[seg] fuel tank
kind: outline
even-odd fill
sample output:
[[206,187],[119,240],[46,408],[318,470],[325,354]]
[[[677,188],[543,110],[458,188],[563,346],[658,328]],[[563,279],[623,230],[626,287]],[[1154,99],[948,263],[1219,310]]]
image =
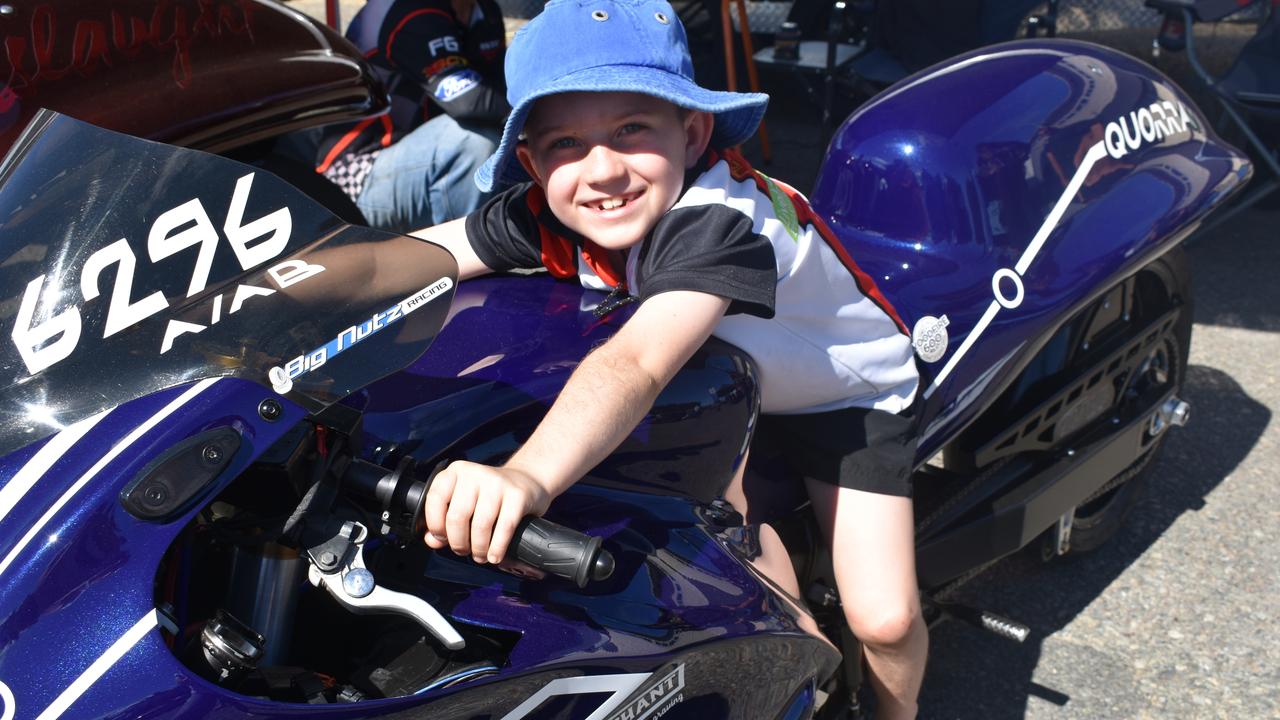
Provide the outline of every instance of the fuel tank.
[[[374,462],[392,463],[405,454],[426,462],[438,458],[500,463],[524,442],[544,415],[583,356],[606,340],[623,324],[635,306],[626,306],[599,319],[593,312],[606,294],[543,276],[474,278],[459,285],[448,321],[427,352],[410,367],[349,397],[344,403],[361,411],[366,448]],[[759,404],[757,377],[751,359],[736,347],[712,338],[682,369],[657,398],[653,408],[615,451],[583,479],[585,484],[660,495],[674,495],[709,502],[721,496],[743,458]]]
[[1203,114],[1180,88],[1157,70],[1134,58],[1094,44],[1061,40],[1009,42],[966,54],[907,78],[858,110],[835,133],[811,198],[813,206],[893,304],[910,330],[922,375],[922,435],[918,460],[928,458],[994,400],[1060,325],[1091,300],[1186,237],[1212,208],[1247,182],[1253,170],[1245,155],[1215,137]]
[[6,151],[38,108],[52,109],[93,124],[132,135],[217,153],[296,129],[368,115],[386,108],[385,94],[354,46],[326,26],[296,10],[267,0],[19,0],[5,3],[0,19],[4,53],[0,57],[0,151]]

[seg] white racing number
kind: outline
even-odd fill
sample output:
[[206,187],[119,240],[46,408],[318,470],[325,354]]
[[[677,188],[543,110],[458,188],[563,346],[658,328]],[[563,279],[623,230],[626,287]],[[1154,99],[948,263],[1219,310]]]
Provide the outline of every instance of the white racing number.
[[[35,321],[37,306],[57,307],[70,295],[67,278],[53,277],[46,288],[47,274],[28,282],[10,335],[29,372],[33,375],[68,358],[77,348],[83,327],[79,302],[39,322]],[[169,302],[159,290],[134,301],[133,286],[138,259],[127,238],[121,238],[89,255],[80,272],[80,294],[85,303],[98,298],[102,291],[101,276],[108,267],[116,265],[102,337],[107,338],[169,308]],[[153,264],[192,248],[197,248],[186,293],[188,299],[206,289],[219,237],[214,225],[200,200],[195,198],[161,214],[151,226],[146,243],[148,259]],[[244,216],[255,173],[238,178],[222,229],[242,269],[248,271],[278,256],[287,246],[292,226],[290,210],[285,206],[246,223]],[[268,268],[267,275],[280,290],[325,270],[322,266],[291,260]],[[207,325],[169,319],[159,351],[162,355],[171,349],[174,339],[184,334],[201,332]],[[277,289],[241,284],[234,290],[227,315],[236,313],[250,298],[272,295]],[[219,295],[213,299],[209,325],[218,323],[223,317],[223,297]]]

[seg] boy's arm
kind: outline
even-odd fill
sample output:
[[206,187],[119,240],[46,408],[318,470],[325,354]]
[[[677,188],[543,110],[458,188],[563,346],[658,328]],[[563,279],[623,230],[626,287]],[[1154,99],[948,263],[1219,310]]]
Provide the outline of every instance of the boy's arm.
[[443,246],[455,257],[459,267],[459,280],[463,280],[492,272],[492,269],[485,265],[477,255],[469,242],[465,228],[466,217],[463,217],[441,224],[413,231],[408,235]]
[[437,549],[448,546],[459,554],[469,554],[478,562],[501,562],[517,525],[525,515],[542,515],[550,502],[614,450],[648,412],[660,391],[709,336],[730,303],[719,296],[694,291],[671,291],[647,299],[616,334],[579,364],[555,402],[526,443],[500,468],[465,462],[453,462],[432,482],[426,502],[427,544]]

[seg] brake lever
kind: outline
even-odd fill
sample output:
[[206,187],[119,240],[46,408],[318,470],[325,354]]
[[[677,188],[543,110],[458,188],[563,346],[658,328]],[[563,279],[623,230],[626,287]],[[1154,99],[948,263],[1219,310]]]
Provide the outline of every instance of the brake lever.
[[465,641],[449,621],[430,604],[417,596],[388,589],[379,585],[365,563],[363,555],[364,543],[368,536],[367,527],[355,521],[345,521],[335,541],[346,540],[340,553],[333,552],[334,543],[327,543],[319,558],[309,556],[308,580],[315,586],[325,588],[335,600],[355,614],[395,613],[412,618],[450,650],[459,650],[465,646]]

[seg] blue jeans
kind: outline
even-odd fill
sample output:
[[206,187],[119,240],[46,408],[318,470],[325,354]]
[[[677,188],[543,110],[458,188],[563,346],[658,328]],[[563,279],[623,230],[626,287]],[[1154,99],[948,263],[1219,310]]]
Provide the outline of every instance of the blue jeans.
[[477,208],[489,195],[480,191],[473,179],[473,174],[497,147],[501,129],[484,126],[461,125],[450,116],[440,114],[379,153],[356,203],[371,226],[395,232],[404,233],[464,216]]

